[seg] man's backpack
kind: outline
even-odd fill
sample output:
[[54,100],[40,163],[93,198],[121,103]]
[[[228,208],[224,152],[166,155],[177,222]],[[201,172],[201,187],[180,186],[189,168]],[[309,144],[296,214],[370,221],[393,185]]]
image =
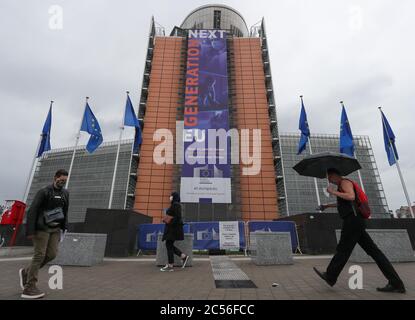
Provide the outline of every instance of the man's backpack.
[[355,193],[355,201],[356,207],[358,211],[365,219],[369,219],[371,215],[371,210],[369,206],[368,197],[359,185],[359,184],[352,180],[346,179],[344,179],[350,181],[353,185]]

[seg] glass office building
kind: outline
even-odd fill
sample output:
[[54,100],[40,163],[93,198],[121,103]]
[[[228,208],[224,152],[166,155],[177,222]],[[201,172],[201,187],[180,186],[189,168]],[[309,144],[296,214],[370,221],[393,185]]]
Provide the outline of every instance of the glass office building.
[[[108,208],[110,193],[116,158],[118,142],[108,142],[101,145],[94,153],[90,154],[85,150],[85,146],[79,146],[76,151],[75,157],[68,190],[70,194],[69,222],[72,223],[84,222],[85,214],[87,208]],[[138,155],[132,154],[132,140],[125,140],[121,143],[114,189],[112,205],[112,209],[117,209],[132,208],[133,204],[133,197],[136,181],[136,172]],[[27,202],[30,207],[36,192],[41,188],[52,183],[55,172],[60,169],[64,169],[69,170],[74,148],[55,149],[44,153],[37,163]]]
[[[301,176],[293,170],[293,166],[307,155],[309,155],[309,147],[301,155],[297,155],[297,150],[300,134],[282,133],[280,137],[281,141],[283,168],[287,193],[287,211],[280,213],[285,216],[306,213],[315,212],[318,205],[314,181],[312,178]],[[388,206],[370,141],[369,136],[355,136],[356,156],[362,166],[361,175],[365,191],[368,196],[371,209],[373,214],[373,218],[390,218]],[[339,152],[339,135],[315,134],[310,137],[313,153],[329,151],[334,152]],[[326,193],[327,183],[327,179],[317,179],[318,183],[319,195],[322,203],[335,202],[335,197],[328,198]],[[361,184],[357,173],[353,173],[348,177]],[[335,212],[333,208],[325,212]]]

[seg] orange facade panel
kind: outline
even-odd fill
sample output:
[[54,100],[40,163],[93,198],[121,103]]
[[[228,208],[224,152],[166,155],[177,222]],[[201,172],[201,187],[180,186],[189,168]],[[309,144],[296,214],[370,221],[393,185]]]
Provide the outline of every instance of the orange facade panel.
[[[233,81],[232,86],[235,95],[234,104],[235,104],[236,122],[239,130],[244,128],[255,129],[261,129],[261,170],[256,176],[248,176],[241,174],[240,178],[241,190],[241,202],[242,216],[245,221],[254,220],[271,220],[278,217],[277,196],[272,145],[271,138],[265,82],[265,77],[263,69],[260,39],[256,38],[233,38],[233,48],[234,60],[232,64]],[[250,137],[250,143],[252,143],[252,137]]]
[[153,142],[153,134],[158,129],[164,128],[168,129],[175,135],[175,129],[177,109],[180,103],[179,98],[179,90],[181,86],[182,67],[180,62],[182,52],[183,38],[156,37],[153,54],[152,69],[150,75],[150,85],[149,83],[145,121],[145,125],[143,131],[143,142],[141,147],[135,194],[134,210],[153,217],[153,223],[160,223],[163,214],[163,210],[169,206],[169,197],[173,188],[173,165],[158,165],[154,163],[153,158],[154,149],[160,142]]

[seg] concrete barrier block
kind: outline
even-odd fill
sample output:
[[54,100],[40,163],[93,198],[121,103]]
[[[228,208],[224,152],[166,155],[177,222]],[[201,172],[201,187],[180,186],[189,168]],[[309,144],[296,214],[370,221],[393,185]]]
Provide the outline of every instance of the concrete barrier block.
[[[413,249],[406,229],[367,229],[367,231],[375,243],[391,262],[410,262],[415,261],[414,251]],[[356,262],[365,263],[374,262],[374,260],[366,254],[362,248],[357,244],[352,253],[350,258],[350,262]],[[336,235],[337,241],[339,243],[341,231],[336,229]]]
[[250,243],[251,259],[254,264],[259,265],[270,265],[293,264],[291,237],[289,232],[258,232],[250,232]]
[[104,257],[106,245],[107,235],[105,234],[77,233],[67,233],[63,241],[59,245],[58,255],[50,264],[74,266],[92,266],[101,263]]

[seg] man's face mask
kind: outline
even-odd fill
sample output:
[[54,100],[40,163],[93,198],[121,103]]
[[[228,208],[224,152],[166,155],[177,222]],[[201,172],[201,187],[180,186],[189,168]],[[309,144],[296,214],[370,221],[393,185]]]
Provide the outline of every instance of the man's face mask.
[[169,198],[171,202],[173,200],[173,196],[169,196],[171,197]]
[[55,186],[60,189],[64,187],[66,183],[67,179],[67,177],[60,177],[56,179],[55,180]]

